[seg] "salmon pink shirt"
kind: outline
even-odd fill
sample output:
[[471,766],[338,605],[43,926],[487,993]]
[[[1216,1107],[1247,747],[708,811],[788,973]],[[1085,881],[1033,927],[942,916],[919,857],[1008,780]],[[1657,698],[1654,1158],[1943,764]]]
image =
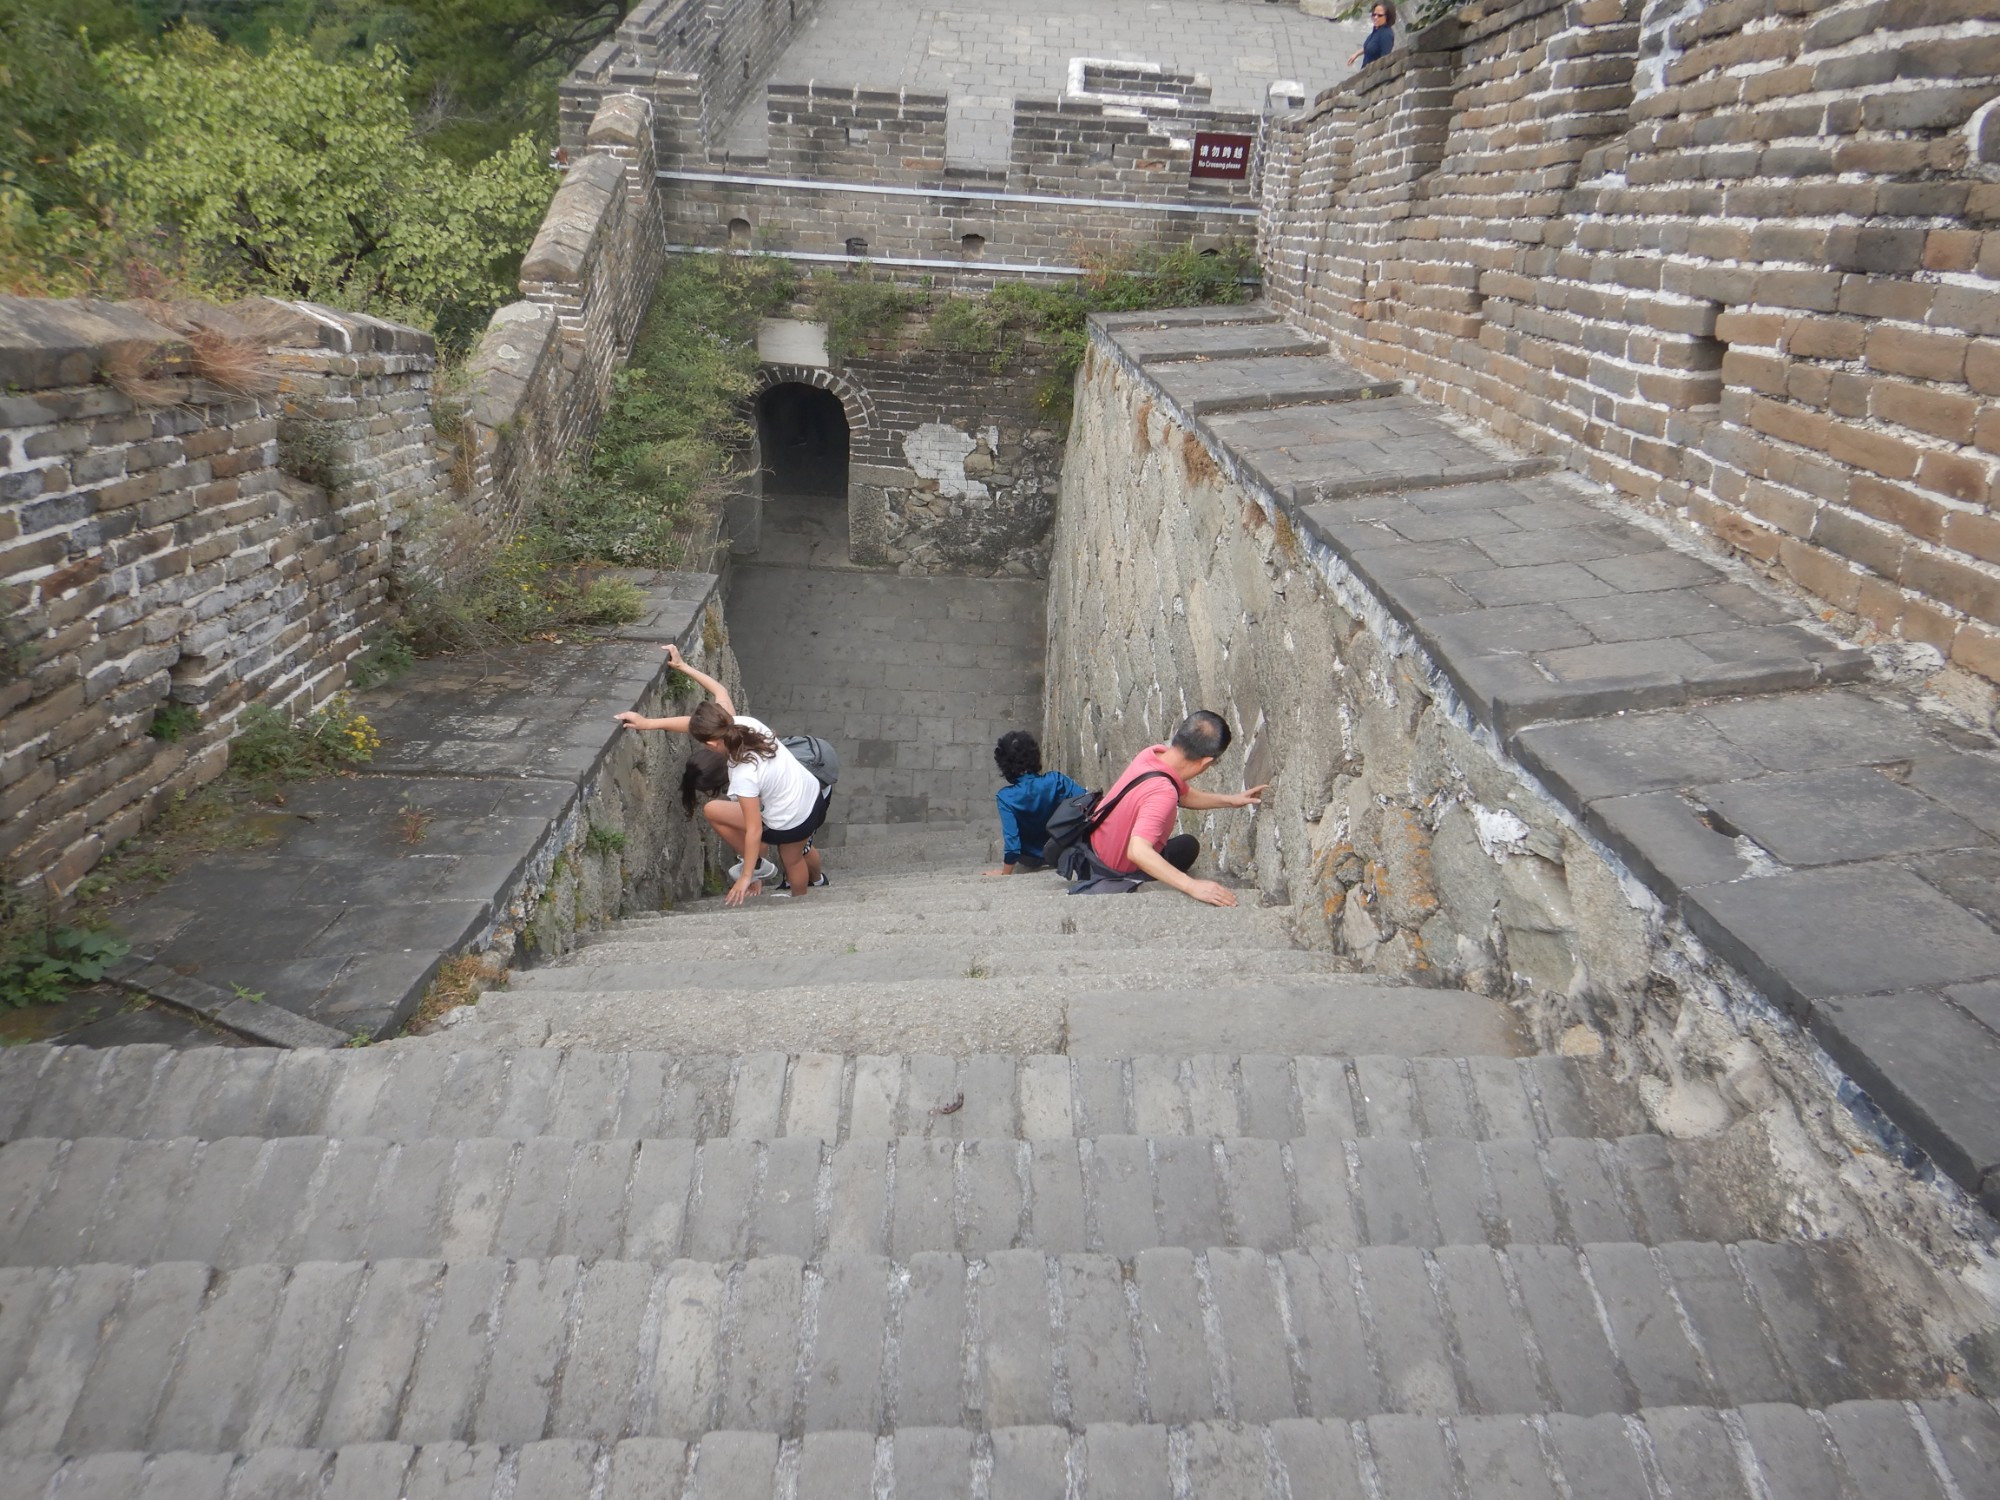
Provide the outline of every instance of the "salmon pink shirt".
[[1106,804],[1134,778],[1148,771],[1165,771],[1167,779],[1151,778],[1122,800],[1092,837],[1091,847],[1098,860],[1110,871],[1125,873],[1136,869],[1126,850],[1134,833],[1158,850],[1174,832],[1180,799],[1187,792],[1187,784],[1162,760],[1167,745],[1153,745],[1138,754],[1103,796],[1102,804]]

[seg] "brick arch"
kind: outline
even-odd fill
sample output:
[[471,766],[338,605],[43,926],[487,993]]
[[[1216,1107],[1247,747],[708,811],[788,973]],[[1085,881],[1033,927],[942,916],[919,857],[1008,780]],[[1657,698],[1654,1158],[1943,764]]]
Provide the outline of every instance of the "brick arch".
[[854,449],[858,435],[876,427],[875,403],[868,390],[843,373],[824,368],[781,364],[765,364],[759,368],[756,386],[749,399],[754,410],[755,401],[767,390],[780,384],[797,383],[811,386],[830,392],[840,401],[849,426],[850,453]]

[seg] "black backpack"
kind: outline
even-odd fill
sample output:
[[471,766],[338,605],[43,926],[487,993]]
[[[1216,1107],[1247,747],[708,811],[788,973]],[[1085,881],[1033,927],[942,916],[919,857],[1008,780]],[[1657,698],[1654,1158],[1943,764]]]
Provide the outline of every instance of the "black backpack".
[[823,788],[831,788],[838,780],[840,764],[837,752],[831,743],[820,737],[809,735],[781,737],[780,742],[819,781]]
[[1133,788],[1153,776],[1173,779],[1165,770],[1149,770],[1135,777],[1107,803],[1099,807],[1104,792],[1084,792],[1059,802],[1048,818],[1043,851],[1044,862],[1066,877],[1071,875],[1064,862],[1073,854],[1080,854],[1087,846],[1087,841]]

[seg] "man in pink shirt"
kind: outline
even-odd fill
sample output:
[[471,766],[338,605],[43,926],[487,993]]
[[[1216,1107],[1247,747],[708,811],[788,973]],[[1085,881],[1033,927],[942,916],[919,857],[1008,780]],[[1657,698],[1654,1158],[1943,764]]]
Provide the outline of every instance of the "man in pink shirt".
[[1188,783],[1208,769],[1226,750],[1233,736],[1226,722],[1216,713],[1198,709],[1182,722],[1167,745],[1153,745],[1140,753],[1106,792],[1098,805],[1110,806],[1122,789],[1136,782],[1093,833],[1089,846],[1096,861],[1110,873],[1160,881],[1206,904],[1225,907],[1237,905],[1235,893],[1214,881],[1192,879],[1188,874],[1200,848],[1195,836],[1173,833],[1178,811],[1257,806],[1266,785],[1231,794],[1192,791]]

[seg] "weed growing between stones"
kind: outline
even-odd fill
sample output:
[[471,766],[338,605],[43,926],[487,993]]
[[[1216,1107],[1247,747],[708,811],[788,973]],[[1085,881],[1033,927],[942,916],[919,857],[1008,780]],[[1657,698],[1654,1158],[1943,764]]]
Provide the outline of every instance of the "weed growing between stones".
[[350,664],[348,684],[354,691],[365,692],[392,682],[412,668],[417,658],[409,643],[399,635],[389,634],[372,641]]
[[350,765],[366,763],[381,744],[380,736],[365,715],[354,709],[346,695],[340,693],[319,709],[297,716],[267,705],[252,705],[244,711],[237,734],[230,744],[229,769],[254,785],[270,786],[288,780],[338,771]]
[[600,856],[624,852],[628,839],[624,833],[597,825],[591,825],[583,842],[585,853]]
[[816,273],[810,281],[809,298],[818,317],[826,325],[826,349],[831,358],[842,361],[893,343],[909,316],[925,306],[923,296],[888,279],[877,279],[873,269],[865,265],[846,275],[827,270]]
[[1002,372],[1032,348],[1042,357],[1048,370],[1036,393],[1037,404],[1053,418],[1066,422],[1075,378],[1087,351],[1086,320],[1090,313],[1236,303],[1248,297],[1245,280],[1257,270],[1251,245],[1234,240],[1211,254],[1189,246],[1086,261],[1087,275],[1059,286],[1008,282],[983,297],[952,295],[933,307],[921,340],[927,347],[983,359],[994,373]]
[[150,737],[165,742],[177,742],[199,727],[199,713],[191,704],[169,701],[156,710],[147,732]]
[[129,953],[129,944],[112,932],[74,916],[60,923],[41,901],[10,893],[0,898],[0,1006],[11,1008],[64,1002],[73,991],[99,982],[113,964]]

